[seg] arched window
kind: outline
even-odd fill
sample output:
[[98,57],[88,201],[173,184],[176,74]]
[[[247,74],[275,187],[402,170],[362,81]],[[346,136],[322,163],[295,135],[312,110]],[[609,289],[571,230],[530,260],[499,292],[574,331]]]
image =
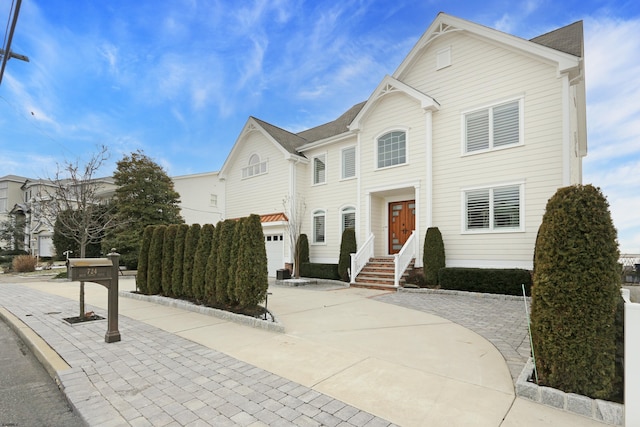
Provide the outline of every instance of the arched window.
[[326,212],[323,210],[317,210],[313,212],[313,243],[325,243],[326,219]]
[[258,175],[265,174],[267,171],[267,160],[261,162],[258,154],[253,154],[249,157],[248,166],[242,169],[242,178],[247,178],[252,177]]
[[351,228],[355,229],[356,223],[355,208],[351,206],[347,206],[341,210],[341,228],[343,233],[346,228]]
[[377,154],[378,158],[377,162],[378,168],[382,168],[406,163],[406,132],[402,131],[393,131],[380,136],[377,141]]

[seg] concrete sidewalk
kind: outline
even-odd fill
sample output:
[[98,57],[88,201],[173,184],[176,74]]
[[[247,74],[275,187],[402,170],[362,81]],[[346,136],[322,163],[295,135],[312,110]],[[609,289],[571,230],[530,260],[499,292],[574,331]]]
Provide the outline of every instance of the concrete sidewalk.
[[[78,283],[40,282],[17,285],[0,284],[0,300],[3,307],[45,339],[70,367],[56,370],[69,399],[91,425],[330,425],[475,426],[602,425],[594,421],[515,398],[510,371],[498,350],[481,336],[441,317],[373,300],[381,291],[360,289],[316,290],[308,288],[270,287],[269,308],[286,328],[284,335],[239,325],[209,316],[129,298],[120,297],[120,343],[104,344],[105,321],[70,327],[60,319],[77,314]],[[87,283],[87,302],[98,314],[106,313],[106,291],[102,286]],[[133,280],[121,280],[121,290],[133,289]]]

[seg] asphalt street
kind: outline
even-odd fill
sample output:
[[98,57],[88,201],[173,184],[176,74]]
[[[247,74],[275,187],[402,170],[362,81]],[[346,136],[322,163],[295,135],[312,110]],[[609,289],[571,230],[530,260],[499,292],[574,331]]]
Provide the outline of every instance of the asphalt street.
[[22,341],[4,321],[0,320],[0,427],[73,427],[85,425],[79,416],[73,413],[63,394],[44,368]]

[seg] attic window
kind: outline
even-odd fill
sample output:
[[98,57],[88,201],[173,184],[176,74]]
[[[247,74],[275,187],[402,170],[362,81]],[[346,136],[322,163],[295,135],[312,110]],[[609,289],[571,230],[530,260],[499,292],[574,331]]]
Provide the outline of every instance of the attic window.
[[447,47],[447,48],[437,51],[436,58],[436,70],[439,70],[447,67],[451,65],[451,47]]
[[260,162],[260,157],[256,154],[252,154],[249,159],[248,166],[242,169],[242,178],[248,178],[259,175],[266,174],[267,172],[267,160]]

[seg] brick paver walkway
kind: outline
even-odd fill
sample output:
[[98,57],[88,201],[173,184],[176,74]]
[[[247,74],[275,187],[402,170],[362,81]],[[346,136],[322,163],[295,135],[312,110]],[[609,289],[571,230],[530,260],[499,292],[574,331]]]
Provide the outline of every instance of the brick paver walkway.
[[[2,283],[0,287],[0,303],[37,333],[72,367],[58,374],[61,386],[70,401],[89,425],[102,427],[127,425],[140,426],[292,426],[391,426],[389,422],[311,389],[173,334],[121,315],[119,319],[119,329],[123,338],[121,342],[109,344],[104,343],[105,320],[73,326],[67,324],[61,319],[77,315],[77,302],[18,285]],[[86,308],[106,317],[104,309]]]
[[377,300],[398,305],[436,315],[454,322],[479,334],[492,343],[501,353],[505,359],[515,383],[530,355],[530,347],[525,307],[522,298],[488,295],[460,292],[418,292],[395,292],[376,297]]

